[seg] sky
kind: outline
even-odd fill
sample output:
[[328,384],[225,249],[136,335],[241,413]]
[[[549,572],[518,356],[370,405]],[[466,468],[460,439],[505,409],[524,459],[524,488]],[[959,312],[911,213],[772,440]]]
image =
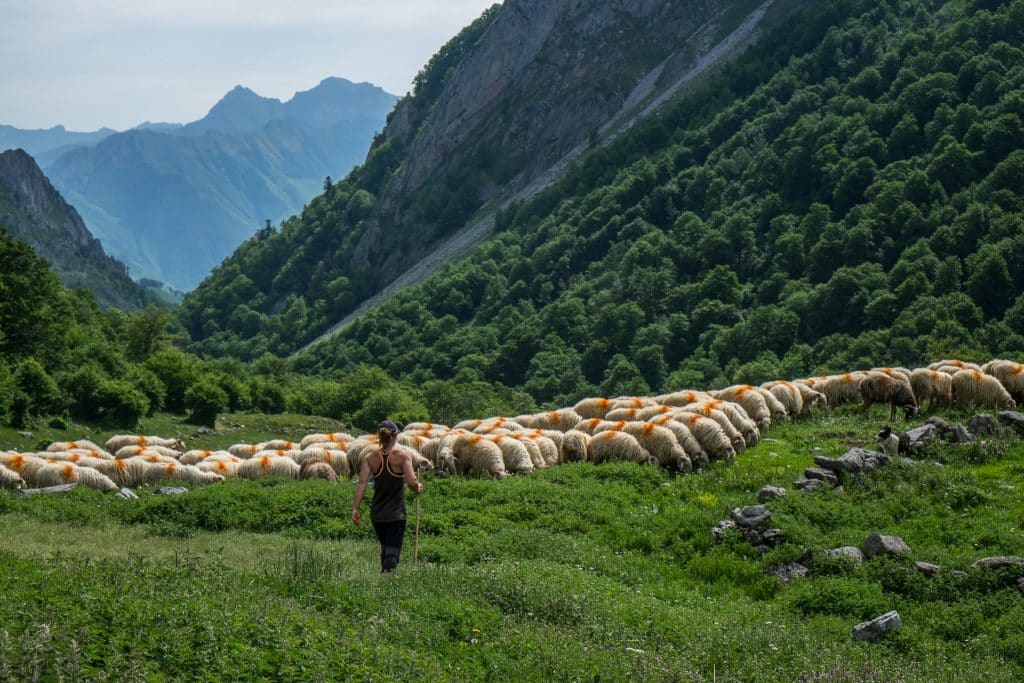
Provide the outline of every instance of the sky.
[[342,77],[354,82],[371,82],[400,97],[411,89],[413,77],[440,47],[497,0],[148,0],[0,0],[0,123],[24,129],[45,129],[59,124],[72,131],[94,131],[104,126],[123,131],[146,121],[184,123],[202,118],[223,95],[239,84],[263,96],[287,101],[297,92],[311,89],[327,76]]

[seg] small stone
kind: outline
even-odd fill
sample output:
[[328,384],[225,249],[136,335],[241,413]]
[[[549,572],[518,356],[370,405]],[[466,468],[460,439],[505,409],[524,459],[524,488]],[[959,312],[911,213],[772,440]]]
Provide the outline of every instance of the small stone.
[[137,494],[131,489],[126,487],[122,487],[121,489],[113,494],[116,497],[122,499],[129,499],[134,500],[139,498]]
[[824,557],[832,559],[847,559],[858,565],[863,564],[864,556],[859,548],[852,546],[846,546],[822,551]]
[[47,487],[23,489],[16,492],[16,497],[21,498],[26,498],[41,495],[65,493],[75,488],[78,483],[68,483],[59,485]]
[[1008,556],[997,556],[982,559],[975,562],[970,566],[974,569],[999,569],[1009,567],[1024,567],[1024,557]]
[[869,559],[881,555],[886,555],[893,556],[907,554],[911,552],[910,548],[900,537],[883,534],[876,532],[870,535],[866,540],[863,548],[864,556]]
[[864,469],[871,471],[879,469],[883,465],[882,460],[874,456],[869,456],[864,459]]
[[994,434],[997,430],[998,424],[993,416],[986,414],[976,414],[967,420],[967,429],[972,433],[978,436],[988,436]]
[[968,431],[963,425],[957,424],[953,429],[951,436],[951,442],[958,444],[968,443],[975,440],[975,436]]
[[809,479],[803,478],[794,481],[794,486],[805,493],[829,488],[829,485],[819,479]]
[[17,435],[22,438],[29,439],[34,438],[34,433],[29,431],[17,431]]
[[915,561],[914,564],[919,571],[926,576],[931,577],[935,576],[939,573],[941,568],[937,565],[932,564],[921,561]]
[[902,621],[897,611],[890,611],[872,620],[858,624],[853,628],[853,639],[858,640],[872,642],[876,641],[884,634],[898,629],[902,627]]
[[755,529],[746,528],[742,532],[745,540],[752,545],[756,546],[761,545],[765,542],[761,533]]
[[185,487],[176,487],[164,486],[166,487],[161,487],[154,492],[158,495],[180,495],[186,493],[188,493],[189,489]]
[[785,533],[782,529],[776,528],[771,528],[762,533],[762,537],[765,544],[774,548],[783,542],[785,538]]
[[764,505],[756,505],[754,506],[745,506],[742,508],[737,508],[732,511],[732,517],[738,526],[745,528],[757,528],[761,526],[771,518],[772,514]]
[[959,570],[952,570],[950,573],[951,576],[958,578],[965,578],[969,575],[965,571]]
[[1024,414],[1016,411],[1002,411],[998,413],[998,419],[1000,423],[1014,428],[1020,432],[1024,432]]
[[863,470],[864,464],[866,458],[875,456],[876,452],[858,448],[851,448],[839,458],[838,462],[843,469],[849,473],[857,473]]
[[944,434],[950,432],[952,428],[950,424],[943,418],[937,416],[933,416],[925,420],[926,424],[930,424],[935,426],[939,432]]
[[778,565],[771,567],[766,570],[768,574],[775,576],[785,584],[796,578],[801,578],[806,577],[809,573],[809,569],[804,565],[797,563],[785,563],[787,564]]
[[768,501],[784,497],[787,492],[785,488],[768,485],[766,485],[757,493],[757,499],[759,503],[764,503]]
[[818,479],[833,487],[838,486],[840,481],[834,472],[828,469],[815,467],[809,467],[804,470],[804,476],[808,479]]
[[718,521],[718,523],[710,530],[714,538],[719,539],[723,538],[729,530],[736,528],[736,523],[730,519]]

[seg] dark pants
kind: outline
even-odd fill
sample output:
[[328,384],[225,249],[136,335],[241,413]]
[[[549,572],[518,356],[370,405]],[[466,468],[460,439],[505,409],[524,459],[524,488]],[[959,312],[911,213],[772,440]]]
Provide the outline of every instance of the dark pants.
[[390,522],[372,522],[381,546],[381,572],[389,572],[395,569],[399,562],[406,524],[406,519]]

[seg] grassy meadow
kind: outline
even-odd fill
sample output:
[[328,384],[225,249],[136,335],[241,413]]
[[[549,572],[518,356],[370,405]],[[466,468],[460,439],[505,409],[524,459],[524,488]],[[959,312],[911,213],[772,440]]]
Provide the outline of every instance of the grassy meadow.
[[[791,485],[818,453],[836,457],[855,444],[871,448],[880,420],[865,421],[852,409],[773,426],[758,446],[704,472],[682,477],[631,464],[566,465],[503,481],[430,478],[421,500],[418,564],[414,566],[414,504],[401,565],[390,579],[378,578],[378,547],[369,523],[357,528],[348,519],[355,482],[229,481],[170,497],[142,489],[135,501],[87,490],[25,499],[0,491],[0,680],[237,680],[908,681],[1015,681],[1024,679],[1024,597],[1015,585],[1024,571],[977,571],[969,565],[982,557],[1024,554],[1024,441],[1011,431],[967,445],[933,444],[916,453],[919,464],[898,463],[845,481],[842,490],[802,494]],[[338,425],[304,416],[228,415],[211,434],[160,414],[142,424],[147,433],[184,436],[189,447],[211,448],[274,437],[289,438]],[[860,566],[816,556],[809,577],[783,584],[765,569],[797,560],[803,551],[861,544],[872,531],[901,536],[913,550],[907,558],[869,560]],[[784,485],[790,494],[767,504],[786,541],[761,555],[735,531],[716,541],[709,530],[737,506],[753,504],[763,484]],[[874,644],[852,640],[854,624],[896,608],[905,626]],[[36,431],[31,438],[0,430],[0,448],[32,449],[41,441],[110,435],[77,425],[78,432]],[[915,559],[943,567],[929,579],[913,566]]]

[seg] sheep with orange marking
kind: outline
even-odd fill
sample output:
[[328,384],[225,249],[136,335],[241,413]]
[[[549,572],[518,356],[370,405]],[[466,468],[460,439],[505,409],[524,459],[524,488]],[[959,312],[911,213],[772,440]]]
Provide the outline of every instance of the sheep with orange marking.
[[553,429],[566,432],[574,428],[583,419],[571,408],[562,408],[564,409],[514,417],[514,421],[527,428]]
[[500,448],[506,472],[510,474],[530,474],[536,469],[527,448],[522,442],[504,435],[483,435],[485,439],[494,443]]
[[297,449],[260,449],[251,457],[256,458],[268,456],[279,457],[290,459],[294,461],[297,456],[301,451]]
[[648,420],[653,424],[669,429],[676,437],[677,441],[686,453],[694,468],[701,469],[707,468],[709,464],[709,456],[687,425],[672,415],[659,415]]
[[470,431],[480,434],[493,434],[514,431],[521,431],[527,429],[522,425],[510,418],[502,417],[487,418]]
[[180,464],[178,460],[175,458],[167,456],[149,450],[145,450],[132,458],[136,459],[143,460],[151,464],[160,465],[172,463],[175,464]]
[[113,455],[104,450],[74,448],[68,450],[69,453],[73,453],[92,458],[108,460],[112,460],[115,459]]
[[723,412],[735,428],[743,437],[747,447],[753,447],[759,442],[760,434],[758,427],[739,403],[718,399],[696,403],[691,405],[706,406]]
[[682,390],[653,397],[655,403],[668,406],[681,407],[692,403],[715,398],[710,392],[693,390]]
[[867,375],[863,372],[856,372],[822,377],[813,387],[824,394],[830,407],[837,407],[849,403],[856,403],[860,401],[859,385]]
[[641,445],[635,437],[628,433],[621,431],[610,430],[597,433],[588,439],[586,461],[596,464],[609,461],[622,461],[648,465],[657,465],[658,461],[650,452]]
[[764,394],[749,385],[737,385],[713,393],[713,398],[735,402],[742,406],[745,411],[755,423],[760,430],[766,430],[771,426],[772,414],[766,401]]
[[999,379],[976,370],[961,370],[952,376],[951,380],[953,401],[956,405],[964,407],[988,407],[1014,411],[1016,403]]
[[346,450],[349,443],[355,440],[355,437],[347,433],[316,433],[305,435],[301,440],[299,446],[300,450],[304,450],[308,447],[317,444],[336,444],[324,446],[336,450]]
[[[557,451],[551,441],[545,437],[539,436],[531,436],[531,432],[529,432],[525,431],[512,432],[506,436],[522,443],[526,448],[532,463],[535,469],[544,469],[557,462]],[[546,444],[550,444],[550,451],[546,450],[546,447],[541,444],[542,439]]]
[[40,468],[36,474],[36,486],[45,487],[73,483],[93,489],[105,492],[114,491],[120,488],[115,482],[98,471],[87,467],[80,467],[71,463],[52,463]]
[[183,453],[186,449],[182,440],[174,438],[167,438],[156,436],[132,435],[113,435],[105,442],[105,449],[111,453],[115,453],[120,449],[126,446],[158,446],[170,448],[179,452]]
[[183,453],[166,447],[154,445],[150,445],[142,446],[134,445],[120,448],[114,454],[114,459],[124,459],[144,455],[158,455],[177,460]]
[[242,443],[238,444],[234,444],[228,447],[227,450],[231,455],[244,459],[249,459],[258,451],[257,444],[249,444]]
[[[300,451],[295,461],[301,466],[310,461],[317,460],[327,463],[334,471],[338,478],[347,478],[351,476],[351,472],[347,454],[345,451],[326,448],[316,445],[312,445]],[[331,442],[317,442],[321,444],[326,444]]]
[[795,384],[787,381],[780,380],[762,384],[761,388],[768,391],[784,406],[786,411],[790,416],[795,417],[800,416],[804,411],[803,400],[803,396]]
[[8,452],[4,453],[0,453],[0,464],[17,473],[29,486],[39,486],[36,482],[36,476],[38,471],[49,464],[46,460],[33,454],[25,454],[13,452]]
[[805,413],[809,413],[811,409],[824,409],[828,407],[828,401],[826,395],[814,388],[818,380],[813,378],[793,380],[792,384],[800,391]]
[[241,461],[237,462],[219,461],[212,461],[204,460],[195,465],[197,469],[203,472],[208,472],[219,475],[225,479],[236,478],[238,469]]
[[25,482],[19,474],[3,465],[0,465],[0,488],[11,489],[20,489],[25,486]]
[[735,460],[736,452],[729,439],[718,423],[711,419],[695,413],[680,412],[675,415],[675,419],[683,423],[693,434],[709,457],[731,463]]
[[587,456],[587,446],[591,437],[589,433],[577,430],[570,430],[563,435],[559,448],[559,459],[561,463],[567,463],[582,462],[586,460]]
[[[661,466],[682,473],[690,473],[692,469],[692,462],[685,450],[679,443],[674,433],[668,428],[644,421],[625,422],[622,428],[614,431],[621,431],[634,437],[641,446],[650,453]],[[603,432],[596,432],[595,436]]]
[[997,378],[1014,400],[1019,403],[1024,401],[1024,364],[1008,360],[997,360],[985,364],[984,372]]
[[910,381],[913,392],[918,401],[919,405],[923,406],[926,400],[928,401],[928,409],[931,410],[937,401],[943,403],[948,411],[952,406],[952,375],[925,368],[916,368],[911,372]]
[[289,451],[294,450],[296,451],[301,450],[300,444],[289,440],[277,439],[273,439],[262,442],[256,444],[257,452],[262,451],[273,451],[282,450]]
[[94,462],[90,464],[91,468],[96,470],[108,477],[121,487],[133,488],[147,484],[149,480],[149,470],[154,466],[144,460],[132,458],[118,460]]
[[445,447],[450,449],[455,462],[458,473],[470,476],[479,477],[504,478],[508,476],[502,451],[498,444],[481,435],[469,433],[467,434],[457,434],[450,440],[446,442]]
[[[194,466],[184,465],[177,463],[168,463],[159,465],[153,465],[147,472],[148,479],[147,483],[153,484],[168,481],[180,480],[195,485],[202,485],[215,483],[223,481],[223,477],[217,473],[204,471]],[[288,460],[295,468],[297,473],[298,466],[292,461]]]
[[234,459],[235,456],[232,456],[226,451],[204,450],[194,449],[185,452],[178,459],[179,463],[190,465],[195,465],[207,458],[217,454],[225,455]]
[[411,432],[432,431],[450,431],[450,427],[444,424],[427,422],[414,422],[406,425],[402,431]]
[[294,479],[298,477],[300,466],[291,458],[272,455],[263,455],[245,460],[239,466],[237,477],[247,479],[257,479],[269,476],[280,476]]
[[746,441],[744,437],[723,411],[715,407],[714,402],[704,402],[689,405],[676,409],[683,412],[695,413],[711,419],[718,423],[729,440],[737,454],[746,451]]
[[73,441],[54,442],[49,445],[46,450],[53,452],[66,452],[76,450],[80,450],[97,451],[106,453],[106,451],[98,445],[91,441],[87,440],[77,440]]
[[326,462],[315,460],[309,460],[304,463],[300,467],[298,478],[302,480],[322,479],[333,483],[338,481],[338,476],[332,467]]
[[926,368],[933,370],[940,371],[944,368],[956,368],[957,371],[966,369],[978,371],[983,371],[981,366],[972,362],[969,362],[958,359],[943,359],[929,364]]
[[860,382],[859,389],[863,406],[862,411],[865,418],[869,415],[870,407],[876,403],[888,403],[890,407],[890,422],[894,421],[897,409],[901,407],[904,411],[904,418],[908,420],[919,412],[919,405],[910,383],[900,375],[890,375],[879,372],[872,371]]
[[376,434],[361,436],[351,443],[346,453],[347,458],[349,465],[350,472],[354,474],[359,473],[365,455],[380,447],[379,446],[379,440]]
[[603,419],[609,411],[613,409],[614,400],[602,397],[590,397],[579,400],[573,407],[573,409],[583,420],[592,419]]

